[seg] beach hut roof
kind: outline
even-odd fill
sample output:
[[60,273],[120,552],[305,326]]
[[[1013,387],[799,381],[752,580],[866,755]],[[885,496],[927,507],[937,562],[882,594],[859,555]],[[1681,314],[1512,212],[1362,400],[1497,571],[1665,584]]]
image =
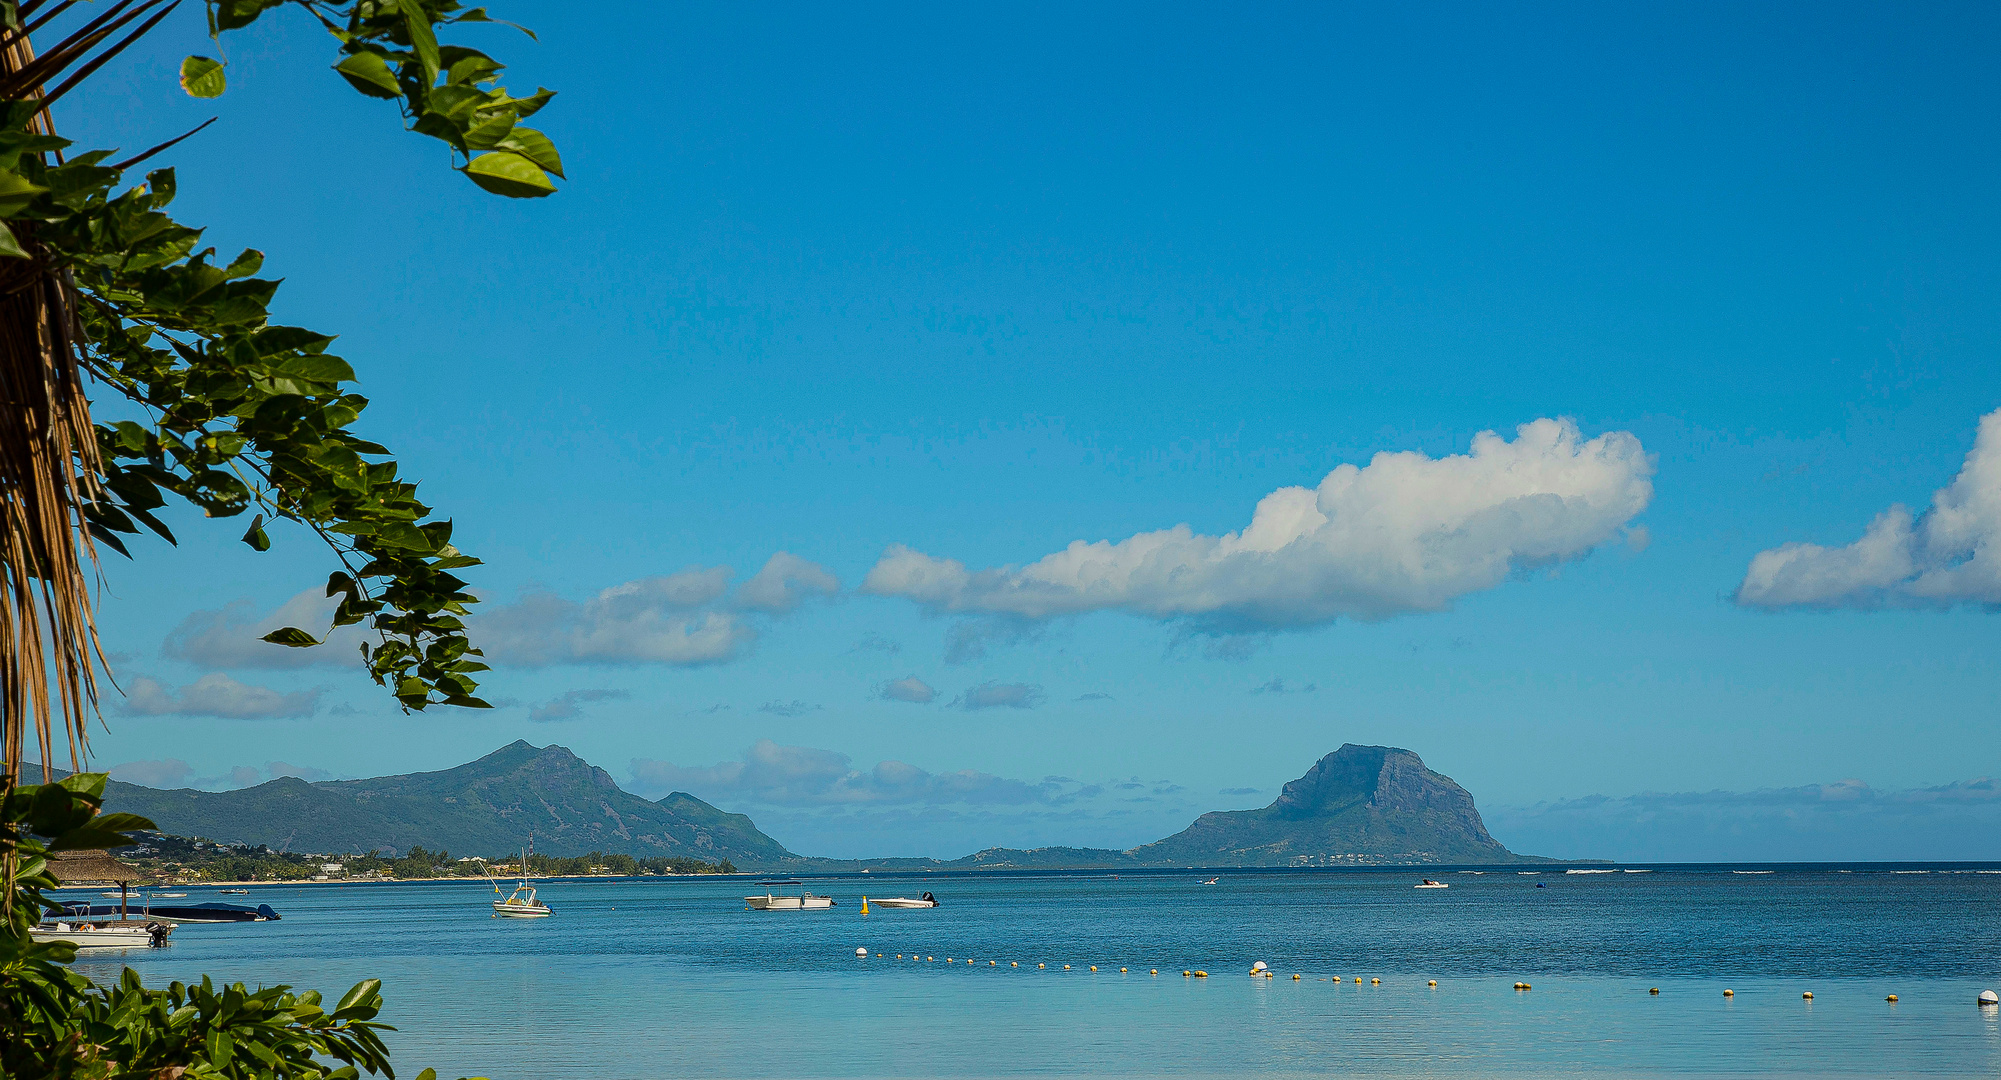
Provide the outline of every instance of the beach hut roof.
[[113,858],[102,850],[64,851],[52,853],[49,859],[50,869],[57,880],[66,883],[89,881],[129,882],[149,877],[145,872]]

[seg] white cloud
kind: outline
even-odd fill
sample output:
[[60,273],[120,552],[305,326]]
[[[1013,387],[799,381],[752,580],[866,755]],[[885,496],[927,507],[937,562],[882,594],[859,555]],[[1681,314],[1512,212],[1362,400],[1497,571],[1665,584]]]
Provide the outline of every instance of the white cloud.
[[791,612],[811,594],[831,596],[838,592],[839,584],[834,575],[824,567],[782,551],[774,554],[760,571],[740,587],[735,598],[735,605],[741,608],[781,614]]
[[314,713],[323,690],[317,689],[283,693],[261,685],[242,683],[222,673],[211,673],[177,690],[149,677],[142,676],[132,679],[126,690],[125,713],[147,716],[202,716],[235,719],[278,719],[307,717]]
[[1339,465],[1314,488],[1285,487],[1261,499],[1248,528],[1218,537],[1194,533],[1186,524],[1117,541],[1077,542],[1030,565],[976,571],[896,544],[865,577],[863,592],[909,598],[935,611],[1002,614],[1034,619],[1101,610],[1121,610],[1158,619],[1188,619],[1221,630],[1314,626],[1343,617],[1381,619],[1407,612],[1444,610],[1457,597],[1499,585],[1513,571],[1578,558],[1617,536],[1651,501],[1653,464],[1633,434],[1613,431],[1585,441],[1571,420],[1542,419],[1520,426],[1513,442],[1487,431],[1474,436],[1471,453],[1434,459],[1419,452],[1380,453],[1365,467]]
[[[360,624],[328,630],[338,598],[327,598],[319,588],[299,592],[273,611],[259,614],[252,599],[239,599],[218,610],[193,611],[162,641],[161,656],[213,669],[288,669],[320,664],[359,664],[357,647],[366,632]],[[320,646],[299,649],[261,641],[265,634],[289,625],[326,638]]]
[[630,763],[635,789],[655,796],[679,789],[713,802],[782,806],[901,805],[1055,805],[1100,794],[1098,786],[1054,779],[1033,783],[970,770],[935,774],[900,761],[882,761],[869,770],[855,770],[848,755],[829,750],[778,744],[761,739],[745,752],[743,759],[704,767],[684,767],[658,760],[636,759]]
[[888,682],[882,685],[879,690],[879,695],[882,699],[922,704],[928,704],[938,696],[936,690],[913,674],[905,678]]
[[674,574],[642,578],[609,587],[581,604],[543,589],[526,593],[513,605],[482,604],[469,624],[474,640],[490,659],[527,668],[563,664],[656,664],[683,667],[725,663],[738,658],[755,645],[757,629],[737,609],[780,615],[795,609],[809,594],[831,595],[839,585],[822,567],[780,551],[751,579],[728,597],[732,570],[727,566],[691,567]]
[[690,610],[719,599],[727,589],[728,567],[714,567],[634,580],[607,588],[582,604],[545,591],[531,592],[512,605],[484,605],[470,625],[475,642],[490,658],[520,666],[535,667],[566,663],[644,664],[695,666],[733,661],[756,640],[756,629],[730,612]]
[[1810,607],[1814,608],[1945,607],[1963,603],[2001,605],[2001,409],[1982,417],[1975,443],[1953,483],[1933,494],[1930,508],[1917,517],[1903,505],[1894,505],[1876,516],[1861,538],[1843,547],[1831,548],[1804,542],[1789,543],[1754,555],[1735,597],[1741,605],[1764,608]]
[[177,759],[132,761],[118,764],[107,770],[113,780],[154,788],[167,788],[181,786],[193,772],[192,768],[187,762]]
[[1004,683],[991,680],[968,689],[953,701],[950,705],[971,711],[1001,707],[1023,709],[1031,709],[1040,705],[1044,698],[1042,687],[1032,684]]
[[581,715],[583,703],[623,699],[630,697],[628,691],[608,689],[581,689],[566,692],[547,702],[531,705],[528,712],[528,720],[536,722],[548,722],[574,719]]

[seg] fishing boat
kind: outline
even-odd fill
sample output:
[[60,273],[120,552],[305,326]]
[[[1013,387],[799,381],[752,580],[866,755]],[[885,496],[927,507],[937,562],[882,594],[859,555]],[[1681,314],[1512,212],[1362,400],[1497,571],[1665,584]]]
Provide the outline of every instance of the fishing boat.
[[821,910],[835,906],[834,900],[827,896],[816,896],[810,893],[803,893],[798,896],[781,895],[771,891],[778,888],[801,886],[801,882],[793,880],[759,882],[758,886],[767,888],[766,894],[745,897],[745,902],[749,910],[778,911]]
[[[521,870],[522,874],[519,884],[503,898],[492,901],[493,917],[526,918],[545,918],[553,915],[553,909],[538,900],[535,888],[529,884],[529,854],[532,850],[532,835],[530,843],[522,852]],[[500,886],[489,876],[489,882],[493,885],[496,896],[502,896]]]
[[1413,887],[1419,889],[1443,889],[1451,887],[1447,884],[1430,879],[1423,879],[1421,882]]
[[174,925],[165,921],[120,920],[114,919],[101,922],[83,922],[53,921],[40,924],[30,929],[31,939],[38,943],[67,942],[79,949],[164,947]]
[[934,908],[939,905],[933,893],[926,892],[919,898],[915,899],[898,897],[877,899],[869,901],[871,905],[887,908],[908,909]]

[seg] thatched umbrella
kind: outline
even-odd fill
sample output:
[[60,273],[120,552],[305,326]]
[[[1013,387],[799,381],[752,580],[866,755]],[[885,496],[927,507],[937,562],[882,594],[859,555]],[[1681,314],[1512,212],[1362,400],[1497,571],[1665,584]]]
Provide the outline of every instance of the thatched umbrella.
[[52,853],[49,860],[51,874],[64,884],[78,882],[117,882],[121,889],[121,919],[129,918],[128,892],[130,883],[147,876],[143,871],[115,859],[103,850],[65,851]]

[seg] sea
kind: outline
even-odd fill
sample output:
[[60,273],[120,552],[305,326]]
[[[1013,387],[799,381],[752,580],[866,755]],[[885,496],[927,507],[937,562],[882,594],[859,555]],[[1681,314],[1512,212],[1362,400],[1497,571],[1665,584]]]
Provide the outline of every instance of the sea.
[[[381,978],[398,1076],[434,1066],[442,1078],[789,1078],[1393,1076],[1696,1077],[2001,1075],[2001,1015],[1975,1001],[2001,982],[2001,865],[1635,866],[1597,873],[1410,870],[1192,870],[1130,873],[933,873],[802,878],[804,890],[837,898],[830,911],[747,911],[743,896],[766,891],[747,877],[604,878],[537,882],[555,916],[535,921],[491,918],[492,888],[479,882],[257,886],[246,899],[196,887],[185,902],[244,899],[280,910],[280,922],[180,926],[167,948],[87,955],[77,969],[105,981],[130,965],[150,984],[200,978],[319,989],[332,1001],[359,979]],[[864,896],[919,896],[936,895],[935,910],[862,909]],[[1451,887],[1414,889],[1425,874]]]

